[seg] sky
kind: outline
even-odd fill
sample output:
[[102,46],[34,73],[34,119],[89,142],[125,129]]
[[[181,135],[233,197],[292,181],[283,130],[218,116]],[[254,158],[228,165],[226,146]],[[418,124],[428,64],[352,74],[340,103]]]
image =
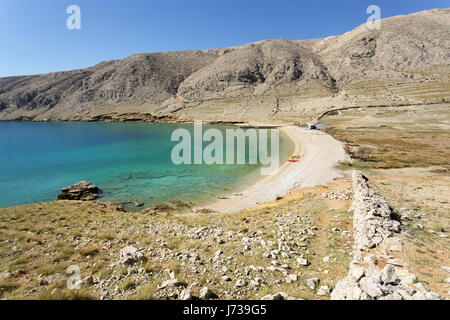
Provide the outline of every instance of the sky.
[[[303,0],[147,0],[0,0],[0,77],[18,75],[36,74],[89,67],[103,61],[124,58],[135,53],[217,48],[240,45],[260,40],[286,38],[292,40],[319,38],[345,33],[366,22],[369,16],[366,12],[368,5],[379,5],[382,18],[429,9],[449,7],[449,0],[343,0],[339,1]],[[81,11],[81,30],[71,30],[66,27],[66,22],[70,15],[66,11],[70,5],[78,5]]]

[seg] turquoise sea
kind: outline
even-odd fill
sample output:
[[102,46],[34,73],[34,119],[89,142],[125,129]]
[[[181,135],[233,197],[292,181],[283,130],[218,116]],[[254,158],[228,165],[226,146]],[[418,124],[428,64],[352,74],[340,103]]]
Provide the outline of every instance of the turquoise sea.
[[[259,165],[174,165],[171,160],[171,150],[178,142],[171,142],[171,133],[178,128],[186,128],[193,133],[193,125],[182,124],[114,123],[0,123],[0,207],[10,206],[55,200],[61,188],[83,180],[88,180],[103,190],[100,200],[121,202],[133,200],[144,202],[144,207],[149,207],[155,204],[177,200],[199,204],[213,199],[220,195],[232,192],[261,178]],[[280,132],[280,163],[286,160],[293,148],[291,141]],[[213,127],[223,131],[233,127],[204,125],[204,130]]]

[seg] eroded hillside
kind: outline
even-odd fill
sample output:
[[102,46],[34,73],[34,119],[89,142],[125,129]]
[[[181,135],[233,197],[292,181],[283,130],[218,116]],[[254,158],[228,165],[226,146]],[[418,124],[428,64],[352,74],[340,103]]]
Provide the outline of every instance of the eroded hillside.
[[383,19],[381,30],[369,30],[365,24],[343,35],[323,39],[292,41],[284,39],[259,41],[242,46],[220,49],[141,54],[134,55],[122,60],[105,62],[86,69],[32,76],[0,78],[0,120],[54,121],[59,120],[124,120],[128,118],[148,120],[169,119],[178,120],[293,122],[309,120],[328,110],[348,106],[442,102],[450,100],[450,9],[435,9],[407,15]]

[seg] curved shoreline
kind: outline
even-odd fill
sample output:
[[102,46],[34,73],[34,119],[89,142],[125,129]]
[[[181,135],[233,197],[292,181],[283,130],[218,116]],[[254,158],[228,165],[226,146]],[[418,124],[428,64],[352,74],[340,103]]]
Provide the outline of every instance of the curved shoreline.
[[303,187],[311,187],[325,184],[341,176],[341,175],[334,167],[339,161],[348,160],[348,157],[343,148],[342,144],[324,132],[312,130],[307,130],[294,126],[286,126],[280,128],[291,140],[294,145],[294,149],[293,154],[302,156],[300,162],[296,163],[285,162],[271,175],[263,178],[241,192],[237,195],[235,194],[226,199],[221,199],[205,207],[206,208],[220,213],[224,213],[238,211],[251,208],[267,202],[274,201],[278,197],[285,197],[291,190]]
[[271,127],[277,127],[284,132],[293,144],[293,149],[292,154],[298,155],[302,155],[300,162],[296,163],[284,162],[280,166],[272,175],[262,177],[246,185],[242,185],[226,198],[217,200],[213,199],[199,206],[198,209],[209,209],[219,213],[234,212],[241,210],[248,209],[275,200],[279,197],[283,197],[290,193],[291,190],[304,187],[312,187],[325,184],[341,175],[334,167],[337,162],[349,159],[343,148],[342,144],[324,132],[312,130],[306,130],[296,126],[285,126],[281,127],[268,125]]

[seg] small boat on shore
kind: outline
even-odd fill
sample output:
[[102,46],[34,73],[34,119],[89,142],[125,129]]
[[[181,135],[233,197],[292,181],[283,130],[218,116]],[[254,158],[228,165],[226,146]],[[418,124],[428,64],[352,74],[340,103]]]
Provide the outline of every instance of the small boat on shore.
[[292,163],[299,162],[301,158],[301,156],[297,155],[296,155],[292,156],[291,155],[288,159],[288,162],[294,162]]

